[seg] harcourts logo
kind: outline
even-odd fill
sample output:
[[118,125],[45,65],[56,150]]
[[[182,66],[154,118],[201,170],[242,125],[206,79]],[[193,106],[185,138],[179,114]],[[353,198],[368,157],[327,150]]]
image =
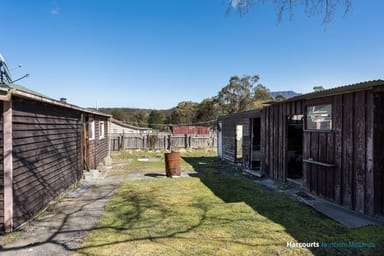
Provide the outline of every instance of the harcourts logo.
[[320,243],[318,242],[288,242],[286,243],[288,248],[296,248],[294,247],[303,248],[315,248],[320,247]]
[[354,241],[346,242],[331,242],[323,241],[321,242],[286,242],[286,246],[290,249],[295,248],[320,248],[318,247],[325,248],[375,248],[376,244],[372,242],[358,242]]

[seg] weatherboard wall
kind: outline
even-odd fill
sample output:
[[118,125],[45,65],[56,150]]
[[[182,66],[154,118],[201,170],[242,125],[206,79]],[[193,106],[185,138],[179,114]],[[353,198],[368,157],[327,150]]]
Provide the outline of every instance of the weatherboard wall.
[[81,112],[19,98],[13,98],[13,198],[13,225],[18,226],[32,217],[50,201],[55,198],[79,180],[82,176],[81,133],[82,126],[81,121]]

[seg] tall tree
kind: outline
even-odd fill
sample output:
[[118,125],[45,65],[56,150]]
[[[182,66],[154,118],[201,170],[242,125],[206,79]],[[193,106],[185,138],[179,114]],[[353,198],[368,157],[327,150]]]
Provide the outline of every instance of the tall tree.
[[246,75],[242,77],[236,76],[231,77],[228,84],[220,90],[216,98],[217,103],[220,108],[220,114],[228,114],[247,110],[253,107],[254,95],[254,85],[259,81],[259,76],[256,75],[252,76]]
[[118,120],[126,122],[127,120],[127,116],[125,112],[124,113],[123,109],[119,108],[114,108],[111,113],[112,117]]
[[149,115],[148,112],[145,111],[140,109],[141,110],[136,110],[133,114],[130,119],[132,121],[130,122],[136,125],[136,126],[143,127],[147,126],[148,122],[149,124],[148,119]]
[[258,84],[254,89],[254,100],[257,101],[262,101],[260,102],[271,100],[274,98],[270,95],[270,93],[269,89],[262,85],[263,84]]
[[195,120],[196,112],[198,104],[194,102],[190,101],[183,101],[178,104],[171,116],[171,122],[174,124],[190,124],[194,122]]
[[149,115],[148,120],[149,124],[148,125],[150,128],[157,129],[161,130],[164,126],[163,124],[164,120],[164,116],[162,112],[157,110],[152,110]]
[[218,116],[218,108],[215,100],[212,96],[212,98],[208,98],[203,100],[202,102],[198,104],[196,112],[196,117],[195,121],[198,122],[208,125],[210,124],[208,123],[204,123],[202,122],[207,122],[212,120],[216,120]]

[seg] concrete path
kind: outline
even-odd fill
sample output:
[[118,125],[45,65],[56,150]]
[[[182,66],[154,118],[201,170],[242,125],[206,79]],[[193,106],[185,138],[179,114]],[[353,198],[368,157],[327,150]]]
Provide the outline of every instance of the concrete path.
[[9,244],[0,247],[0,255],[18,256],[23,255],[39,256],[48,255],[69,255],[79,248],[83,238],[87,232],[92,230],[103,211],[105,204],[109,198],[114,193],[121,181],[121,177],[117,176],[110,176],[103,179],[99,178],[95,179],[91,177],[86,179],[86,183],[74,193],[72,194],[57,205],[53,212],[46,216],[32,222],[33,224],[29,225],[19,238]]

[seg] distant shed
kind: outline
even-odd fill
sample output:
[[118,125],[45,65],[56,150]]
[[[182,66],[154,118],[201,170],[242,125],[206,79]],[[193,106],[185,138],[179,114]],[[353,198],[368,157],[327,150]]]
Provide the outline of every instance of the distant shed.
[[209,127],[199,126],[193,126],[181,125],[179,126],[175,125],[170,126],[172,135],[179,136],[179,135],[196,136],[209,136],[210,134],[210,132]]
[[84,169],[94,168],[108,156],[108,123],[111,116],[78,107],[64,102],[55,100],[15,85],[3,83],[0,86],[0,109],[4,110],[0,118],[0,213],[0,229],[7,232],[29,220],[49,202],[82,178]]
[[112,118],[111,121],[111,130],[110,132],[111,136],[120,136],[133,134],[134,135],[144,135],[152,133],[152,128],[143,127],[139,127],[128,124],[114,118]]
[[[252,167],[252,158],[247,157],[254,137],[260,137],[260,166],[255,168],[275,180],[283,182],[290,180],[302,183],[305,189],[309,192],[363,214],[384,217],[384,84],[384,80],[375,80],[302,95],[280,102],[274,102],[260,110],[260,130],[253,129],[252,137],[248,138],[250,129],[246,129],[247,125],[252,123],[255,117],[249,115],[249,111],[219,118],[218,122],[223,124],[222,141],[221,145],[223,158],[234,162],[241,157],[245,168]],[[243,128],[242,156],[235,157],[238,148],[231,146],[225,146],[233,144],[234,136],[226,136],[227,133],[233,134],[241,124]],[[226,123],[231,125],[225,127]]]
[[218,117],[218,154],[220,158],[233,162],[242,164],[244,168],[255,169],[260,167],[260,137],[258,132],[260,129],[260,125],[261,109],[256,109]]

